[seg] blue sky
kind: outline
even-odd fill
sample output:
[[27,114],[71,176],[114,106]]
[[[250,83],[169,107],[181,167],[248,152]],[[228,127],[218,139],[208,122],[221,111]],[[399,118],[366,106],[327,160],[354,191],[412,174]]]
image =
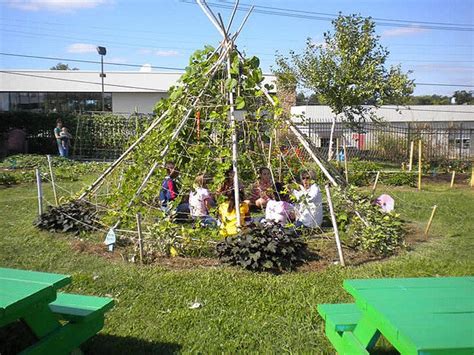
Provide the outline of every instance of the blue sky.
[[[474,0],[367,0],[363,1],[341,0],[324,1],[280,0],[269,1],[241,0],[241,5],[254,4],[259,11],[251,15],[237,42],[238,47],[249,55],[259,56],[263,72],[268,72],[274,60],[276,50],[285,55],[290,49],[298,52],[304,49],[306,38],[311,37],[314,42],[321,42],[325,31],[331,30],[330,18],[339,12],[346,14],[357,13],[375,18],[380,41],[390,51],[389,64],[401,64],[404,71],[412,70],[411,78],[420,83],[456,84],[469,85],[473,87],[456,87],[420,85],[415,89],[415,94],[451,94],[456,90],[473,90],[474,86]],[[191,53],[207,44],[217,45],[220,36],[197,5],[190,0],[119,1],[114,0],[0,0],[0,52],[5,53],[98,61],[99,57],[95,49],[97,45],[106,46],[108,51],[105,61],[119,63],[184,68]],[[60,60],[46,60],[0,55],[0,69],[48,69]],[[232,6],[233,2],[226,0],[207,0],[214,12],[220,12],[226,23],[231,11],[212,5]],[[71,66],[86,70],[98,70],[98,64],[75,63],[62,60]],[[139,70],[140,68],[106,65],[105,70]],[[245,12],[239,11],[234,22],[236,27],[243,19]],[[394,26],[389,20],[405,20],[409,22]],[[311,19],[301,18],[301,15],[316,17]],[[456,26],[462,30],[453,30]],[[275,8],[289,9],[284,11]]]

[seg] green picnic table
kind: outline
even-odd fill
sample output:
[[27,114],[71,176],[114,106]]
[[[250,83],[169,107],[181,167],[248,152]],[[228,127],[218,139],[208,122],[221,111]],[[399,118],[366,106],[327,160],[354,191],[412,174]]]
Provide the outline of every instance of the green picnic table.
[[38,272],[14,269],[0,268],[0,328],[17,320],[23,320],[35,335],[38,341],[23,351],[24,354],[68,354],[102,329],[104,322],[104,313],[113,306],[113,300],[109,298],[62,293],[57,293],[58,289],[67,285],[71,282],[71,276],[67,275]]
[[343,286],[355,298],[355,304],[318,304],[318,311],[325,321],[325,333],[337,351],[342,354],[369,354],[381,334],[402,354],[474,354],[474,277],[446,277],[444,278],[410,278],[345,280]]

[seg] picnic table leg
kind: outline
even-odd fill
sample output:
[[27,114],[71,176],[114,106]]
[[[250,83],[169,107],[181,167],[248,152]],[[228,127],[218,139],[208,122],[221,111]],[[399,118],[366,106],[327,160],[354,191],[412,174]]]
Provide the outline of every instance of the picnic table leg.
[[375,345],[381,334],[379,330],[375,327],[372,324],[367,316],[363,316],[359,321],[353,330],[353,334],[358,340],[367,350],[371,350]]
[[41,338],[45,336],[61,326],[60,322],[58,321],[50,310],[47,304],[40,304],[29,312],[22,318],[38,338]]

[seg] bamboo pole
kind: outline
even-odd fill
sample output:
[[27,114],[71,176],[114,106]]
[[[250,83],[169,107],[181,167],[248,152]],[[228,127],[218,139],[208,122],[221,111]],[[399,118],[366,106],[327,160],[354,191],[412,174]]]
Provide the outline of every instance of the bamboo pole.
[[346,183],[349,183],[348,172],[348,158],[347,154],[346,141],[344,137],[343,139],[343,143],[344,161],[344,167],[345,177]]
[[138,238],[139,254],[140,262],[143,266],[143,241],[142,230],[141,225],[142,217],[140,213],[137,213],[136,215],[137,225]]
[[432,223],[437,207],[437,205],[434,205],[433,208],[431,215],[426,228],[424,234],[426,238],[428,237],[428,233]]
[[336,123],[336,117],[333,117],[332,122],[330,134],[330,139],[329,143],[328,156],[327,160],[329,161],[332,160],[333,156],[333,144],[334,134]]
[[454,184],[456,171],[454,170],[453,169],[452,174],[450,186],[450,188],[453,188]]
[[376,176],[374,184],[372,190],[372,196],[374,196],[377,186],[380,174],[380,171],[378,171]]
[[471,169],[471,175],[470,186],[473,187],[474,187],[474,163]]
[[340,262],[342,266],[345,266],[345,263],[342,251],[342,247],[340,242],[337,224],[335,216],[332,202],[331,198],[329,185],[325,185],[326,194],[327,196],[327,200],[330,211],[331,219],[334,231],[336,243],[337,248]]
[[339,153],[339,138],[336,138],[336,164],[339,169],[340,164]]
[[412,141],[411,140],[410,145],[409,162],[408,171],[412,171],[413,163],[414,146],[414,141]]
[[56,188],[53,171],[52,168],[51,156],[49,155],[47,155],[47,157],[49,169],[51,180],[52,188],[56,206],[58,206],[59,205],[58,200]]
[[418,190],[422,191],[421,190],[422,169],[422,142],[420,138],[419,142],[418,147],[419,152],[418,153]]
[[39,215],[42,215],[43,213],[43,208],[42,199],[43,201],[42,183],[41,179],[40,170],[39,169],[35,169],[36,179],[37,185],[37,189],[38,207],[38,211]]

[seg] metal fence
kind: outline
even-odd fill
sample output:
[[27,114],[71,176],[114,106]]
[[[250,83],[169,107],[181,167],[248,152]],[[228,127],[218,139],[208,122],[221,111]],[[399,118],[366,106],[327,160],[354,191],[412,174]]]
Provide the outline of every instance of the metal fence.
[[[474,134],[474,122],[452,123],[399,123],[395,124],[370,122],[365,122],[354,126],[344,122],[336,122],[334,134],[334,147],[338,154],[342,154],[343,140],[345,140],[348,157],[355,157],[365,160],[383,161],[397,163],[408,160],[411,141],[418,142],[421,138],[423,150],[423,158],[427,161],[450,160],[474,160],[474,148],[473,144]],[[310,120],[297,125],[309,138],[325,157],[328,153],[332,121]]]

